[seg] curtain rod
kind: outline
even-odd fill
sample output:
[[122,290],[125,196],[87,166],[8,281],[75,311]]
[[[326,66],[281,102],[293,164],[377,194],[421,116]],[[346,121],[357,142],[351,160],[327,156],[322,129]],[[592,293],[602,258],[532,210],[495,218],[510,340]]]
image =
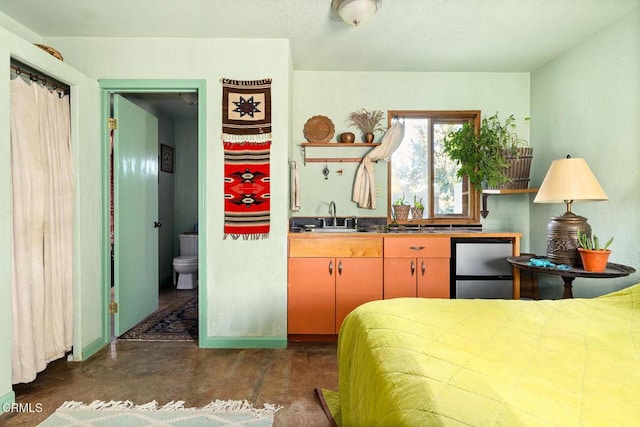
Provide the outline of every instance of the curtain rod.
[[10,65],[10,69],[16,72],[17,75],[24,75],[28,76],[29,80],[42,83],[51,90],[58,91],[61,97],[65,95],[69,94],[70,90],[69,86],[26,65],[12,59]]

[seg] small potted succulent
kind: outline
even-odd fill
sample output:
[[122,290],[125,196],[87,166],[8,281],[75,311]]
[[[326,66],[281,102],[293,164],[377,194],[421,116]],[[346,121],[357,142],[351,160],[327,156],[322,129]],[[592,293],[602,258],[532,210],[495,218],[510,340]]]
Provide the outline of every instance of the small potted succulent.
[[350,113],[349,120],[351,122],[350,126],[358,128],[363,134],[364,141],[368,143],[372,143],[375,137],[375,132],[379,131],[384,132],[385,129],[380,125],[385,114],[382,111],[378,110],[369,111],[363,108],[361,110]]
[[613,240],[612,236],[601,249],[599,239],[596,234],[590,236],[585,233],[578,231],[577,238],[580,245],[577,249],[580,255],[583,265],[584,270],[592,272],[598,272],[600,273],[605,271],[609,256],[611,252],[608,248]]
[[395,200],[392,206],[394,219],[397,221],[404,221],[408,220],[408,218],[411,206],[405,202],[405,195],[403,192],[402,196]]
[[414,202],[412,207],[411,205],[411,214],[412,220],[419,220],[423,218],[424,208],[424,206],[422,202],[422,198],[418,199],[416,195],[414,195]]

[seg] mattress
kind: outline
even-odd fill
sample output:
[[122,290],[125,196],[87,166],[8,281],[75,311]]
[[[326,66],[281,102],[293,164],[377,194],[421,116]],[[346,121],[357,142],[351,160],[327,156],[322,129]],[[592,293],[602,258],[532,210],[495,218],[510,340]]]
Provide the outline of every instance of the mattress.
[[344,426],[484,426],[488,425],[511,426],[571,426],[638,425],[640,415],[640,284],[599,298],[549,301],[499,300],[457,300],[404,298],[372,302],[362,305],[347,316],[340,331],[338,344],[339,388],[336,404],[337,424]]

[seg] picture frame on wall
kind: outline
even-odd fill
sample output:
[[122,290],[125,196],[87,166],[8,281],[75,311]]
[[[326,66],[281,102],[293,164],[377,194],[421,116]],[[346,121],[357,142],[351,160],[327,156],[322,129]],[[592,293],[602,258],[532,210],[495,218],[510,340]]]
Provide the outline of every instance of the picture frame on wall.
[[173,173],[174,171],[174,148],[167,145],[161,144],[160,168],[162,172]]

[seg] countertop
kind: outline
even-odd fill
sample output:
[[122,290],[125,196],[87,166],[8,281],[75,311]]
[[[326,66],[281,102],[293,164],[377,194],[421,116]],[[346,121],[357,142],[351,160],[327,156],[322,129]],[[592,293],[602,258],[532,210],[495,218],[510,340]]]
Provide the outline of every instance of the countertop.
[[391,231],[373,231],[341,232],[337,231],[331,232],[303,231],[289,232],[289,237],[315,239],[319,238],[336,237],[378,238],[389,237],[400,237],[404,238],[413,237],[421,237],[434,238],[439,237],[462,238],[520,238],[523,233],[515,232],[486,232],[479,229],[454,229],[447,228],[443,229],[397,230]]

